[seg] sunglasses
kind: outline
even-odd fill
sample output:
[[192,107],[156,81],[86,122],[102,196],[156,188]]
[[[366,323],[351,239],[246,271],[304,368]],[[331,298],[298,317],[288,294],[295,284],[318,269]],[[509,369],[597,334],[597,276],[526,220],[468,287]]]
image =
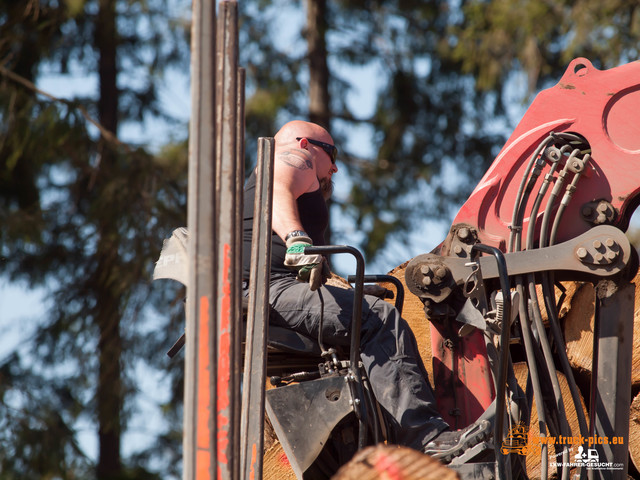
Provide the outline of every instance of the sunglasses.
[[296,140],[298,141],[304,138],[310,143],[317,146],[321,148],[330,156],[331,162],[335,165],[337,157],[338,151],[337,147],[333,145],[304,137],[297,137]]

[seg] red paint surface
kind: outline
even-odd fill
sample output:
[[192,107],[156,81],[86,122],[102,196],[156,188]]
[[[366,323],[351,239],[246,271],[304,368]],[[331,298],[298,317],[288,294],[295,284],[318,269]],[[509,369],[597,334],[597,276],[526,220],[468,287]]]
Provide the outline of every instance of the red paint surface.
[[[609,201],[620,214],[616,220],[616,225],[623,229],[640,193],[640,169],[634,167],[640,163],[640,61],[603,71],[596,69],[588,59],[579,58],[572,61],[557,85],[541,92],[536,98],[493,163],[454,219],[454,224],[465,223],[476,227],[482,243],[505,250],[508,243],[513,210],[521,180],[529,160],[539,143],[552,132],[569,132],[581,134],[589,143],[592,157],[566,210],[556,238],[556,243],[571,239],[590,229],[592,225],[582,218],[581,209],[586,202],[602,199]],[[457,428],[461,428],[476,420],[478,408],[483,408],[495,397],[482,335],[475,335],[459,342],[453,352],[441,349],[441,343],[446,336],[432,328],[432,341],[434,345],[434,378],[455,393],[438,395],[438,408],[442,415],[451,421],[450,411],[459,413]],[[543,207],[537,218],[524,218],[522,238],[526,238],[528,228],[539,228]],[[533,191],[537,190],[547,168],[540,177]],[[546,205],[550,190],[541,205]]]
[[228,465],[227,450],[229,443],[230,413],[229,408],[230,404],[231,376],[230,372],[231,364],[231,339],[230,335],[231,309],[232,302],[230,277],[231,273],[231,249],[229,244],[223,244],[223,271],[221,299],[221,311],[219,321],[219,336],[217,371],[217,448],[218,478],[222,478],[221,465]]

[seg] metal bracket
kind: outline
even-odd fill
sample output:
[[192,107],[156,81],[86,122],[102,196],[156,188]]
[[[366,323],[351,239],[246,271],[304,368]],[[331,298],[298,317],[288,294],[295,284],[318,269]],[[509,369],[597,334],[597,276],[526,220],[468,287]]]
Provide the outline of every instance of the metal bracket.
[[344,376],[334,376],[273,389],[266,391],[266,410],[276,433],[298,479],[302,479],[303,473],[310,467],[322,450],[335,426],[347,415],[353,411],[354,401],[349,384]]

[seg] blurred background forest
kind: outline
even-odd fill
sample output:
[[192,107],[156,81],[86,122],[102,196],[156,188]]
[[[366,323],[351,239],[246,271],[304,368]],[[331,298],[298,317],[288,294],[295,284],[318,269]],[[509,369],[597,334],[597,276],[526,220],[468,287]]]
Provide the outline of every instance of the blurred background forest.
[[[171,285],[149,282],[163,239],[176,227],[186,225],[189,45],[191,1],[179,0],[0,0],[0,284],[45,292],[43,313],[10,325],[0,317],[3,345],[0,358],[0,472],[3,479],[165,479],[181,477],[182,356],[170,362],[164,354],[184,328],[180,293]],[[246,148],[248,169],[254,161],[256,137],[270,136],[287,120],[302,117],[329,127],[340,150],[338,182],[332,206],[331,242],[357,245],[367,256],[369,272],[386,270],[434,247],[446,233],[448,222],[498,152],[535,93],[556,83],[573,57],[583,56],[601,70],[639,59],[640,19],[637,2],[629,0],[404,0],[240,0],[240,65],[246,68]]]

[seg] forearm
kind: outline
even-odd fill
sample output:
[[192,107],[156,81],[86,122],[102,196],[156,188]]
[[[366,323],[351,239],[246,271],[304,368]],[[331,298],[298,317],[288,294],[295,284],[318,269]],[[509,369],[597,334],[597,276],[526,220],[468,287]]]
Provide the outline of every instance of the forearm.
[[287,234],[295,230],[304,230],[298,212],[296,200],[290,193],[286,191],[277,193],[274,191],[273,213],[272,220],[272,230],[284,241]]

